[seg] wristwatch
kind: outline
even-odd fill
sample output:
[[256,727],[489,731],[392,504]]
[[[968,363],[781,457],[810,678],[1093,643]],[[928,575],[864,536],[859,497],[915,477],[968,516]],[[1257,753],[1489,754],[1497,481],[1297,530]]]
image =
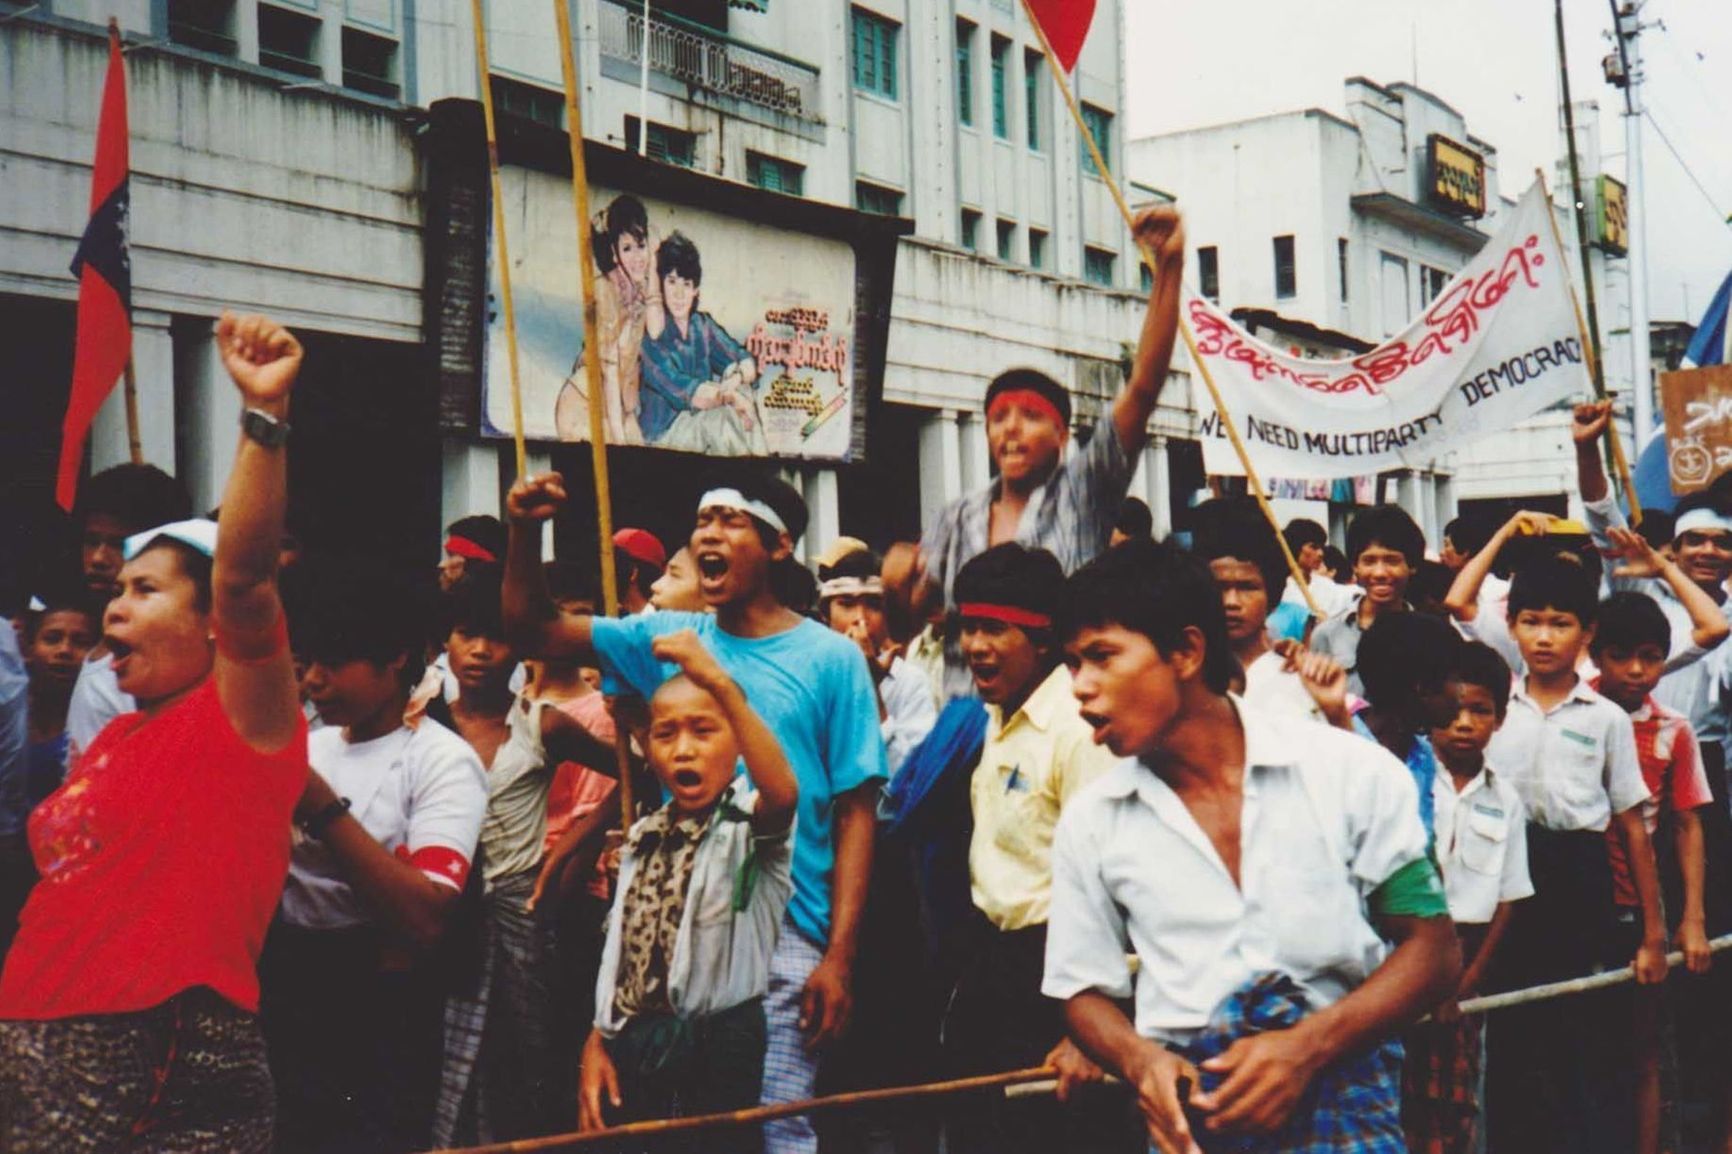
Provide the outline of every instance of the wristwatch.
[[243,433],[249,438],[264,447],[274,449],[282,447],[288,439],[291,429],[289,423],[257,408],[248,408],[243,412],[240,423]]
[[300,824],[301,828],[308,837],[318,840],[323,840],[323,835],[330,825],[351,810],[352,802],[348,797],[338,797]]

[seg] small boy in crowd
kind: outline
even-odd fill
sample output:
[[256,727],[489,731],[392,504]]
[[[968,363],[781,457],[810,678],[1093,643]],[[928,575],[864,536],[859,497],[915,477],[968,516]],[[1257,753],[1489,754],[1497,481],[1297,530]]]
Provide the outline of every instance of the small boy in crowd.
[[[1073,577],[1066,587],[1066,651],[1083,718],[1121,761],[1071,801],[1060,821],[1052,856],[1053,894],[1043,992],[1064,1002],[1070,1035],[1083,1050],[1134,1087],[1153,1145],[1166,1154],[1194,1154],[1204,1142],[1219,1149],[1401,1151],[1398,1033],[1456,988],[1460,957],[1407,772],[1376,744],[1308,722],[1243,708],[1226,694],[1233,669],[1217,590],[1205,565],[1169,545],[1148,543],[1113,549]],[[1134,1024],[1120,1003],[1135,998]]]
[[[1559,555],[1518,569],[1509,594],[1508,625],[1527,668],[1486,755],[1517,793],[1528,816],[1529,863],[1536,894],[1512,921],[1501,957],[1502,984],[1514,989],[1630,964],[1629,931],[1617,923],[1605,832],[1610,826],[1624,844],[1640,904],[1640,944],[1632,958],[1637,981],[1653,985],[1666,976],[1665,936],[1654,853],[1638,808],[1648,797],[1627,712],[1592,689],[1576,671],[1598,616],[1597,580],[1573,559]],[[1629,1151],[1631,1126],[1626,1032],[1605,1027],[1606,999],[1592,996],[1511,1008],[1490,1032],[1488,1111],[1492,1149],[1518,1151]]]
[[[1651,598],[1639,593],[1620,591],[1604,602],[1590,651],[1601,673],[1593,687],[1631,716],[1643,778],[1652,795],[1639,809],[1650,838],[1661,832],[1662,821],[1675,852],[1682,903],[1675,937],[1691,973],[1707,973],[1710,961],[1704,898],[1705,857],[1699,810],[1713,802],[1694,732],[1684,715],[1659,703],[1652,695],[1666,665],[1671,629],[1662,610]],[[1635,1043],[1637,1152],[1651,1154],[1659,1149],[1660,1081],[1660,1022],[1664,1008],[1662,986],[1640,989],[1635,1000]],[[1630,949],[1642,924],[1640,900],[1623,846],[1617,838],[1608,837],[1618,921]]]
[[1431,785],[1436,832],[1434,849],[1465,964],[1454,996],[1433,1011],[1431,1021],[1411,1028],[1404,1039],[1403,1118],[1410,1154],[1472,1154],[1478,1147],[1483,1107],[1481,1092],[1484,1016],[1460,1014],[1458,1003],[1479,993],[1492,968],[1516,902],[1533,895],[1527,858],[1525,814],[1514,791],[1485,759],[1486,749],[1506,713],[1511,683],[1510,671],[1501,657],[1486,645],[1470,642],[1457,645],[1447,683],[1453,713],[1429,734],[1440,768]]
[[1365,592],[1356,604],[1333,615],[1318,625],[1311,635],[1310,648],[1327,654],[1348,671],[1350,691],[1363,695],[1364,687],[1358,671],[1357,652],[1361,636],[1380,616],[1411,610],[1407,600],[1408,584],[1424,556],[1425,544],[1422,531],[1406,512],[1396,505],[1378,505],[1362,511],[1349,526],[1346,555],[1356,584]]
[[1367,629],[1358,647],[1359,667],[1368,704],[1354,718],[1364,727],[1361,731],[1404,762],[1416,786],[1419,815],[1429,837],[1434,834],[1434,787],[1438,766],[1429,734],[1433,728],[1445,724],[1455,709],[1448,682],[1462,642],[1450,624],[1419,612],[1381,616]]
[[[663,682],[651,697],[648,760],[671,800],[634,824],[628,836],[597,983],[595,1025],[583,1050],[579,1098],[580,1130],[594,1130],[624,1120],[710,1113],[752,1107],[761,1097],[766,1046],[765,996],[779,927],[792,891],[792,829],[800,787],[775,736],[694,632],[679,631],[652,640],[654,659],[677,664],[682,674]],[[753,1151],[762,1149],[762,1133],[756,1126],[712,1130],[682,1150]],[[743,759],[749,780],[735,776],[736,764]]]

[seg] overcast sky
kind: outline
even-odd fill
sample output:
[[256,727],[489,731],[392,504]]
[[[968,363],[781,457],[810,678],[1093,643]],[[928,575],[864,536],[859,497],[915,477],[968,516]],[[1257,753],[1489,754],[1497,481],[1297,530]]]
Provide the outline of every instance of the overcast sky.
[[[1561,153],[1553,3],[1529,0],[1122,0],[1125,8],[1129,135],[1135,137],[1309,107],[1344,113],[1343,81],[1361,74],[1381,83],[1416,82],[1464,114],[1471,133],[1497,147],[1504,194],[1518,195],[1536,165],[1552,174],[1552,161]],[[1732,0],[1647,0],[1643,20],[1665,23],[1642,34],[1648,109],[1718,207],[1698,190],[1651,123],[1644,126],[1651,315],[1655,320],[1698,319],[1715,288],[1732,268],[1732,228],[1723,219],[1732,209]],[[1598,99],[1606,171],[1624,174],[1623,92],[1604,84],[1600,60],[1616,48],[1608,37],[1612,14],[1605,0],[1564,0],[1573,99]]]

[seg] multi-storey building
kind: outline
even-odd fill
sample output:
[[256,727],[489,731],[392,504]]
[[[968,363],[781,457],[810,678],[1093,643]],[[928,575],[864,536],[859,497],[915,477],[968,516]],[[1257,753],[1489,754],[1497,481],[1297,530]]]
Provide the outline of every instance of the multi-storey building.
[[[67,270],[83,224],[106,47],[102,23],[116,15],[128,47],[132,174],[131,251],[136,360],[144,456],[184,477],[201,506],[215,503],[233,448],[237,402],[222,375],[209,330],[222,307],[269,311],[300,331],[310,352],[296,408],[295,490],[314,534],[330,544],[381,543],[414,560],[431,560],[441,519],[494,510],[512,467],[510,444],[443,424],[429,341],[429,110],[480,93],[469,5],[461,0],[48,0],[0,6],[0,362],[8,365],[6,517],[42,532],[73,345],[75,282]],[[853,212],[907,217],[913,230],[898,243],[882,378],[870,381],[864,460],[786,463],[815,511],[809,549],[846,529],[882,540],[912,536],[942,503],[989,479],[979,400],[990,376],[1016,363],[1041,366],[1076,390],[1078,425],[1089,426],[1122,379],[1125,344],[1136,337],[1144,297],[1136,257],[1104,183],[1089,162],[1027,20],[1010,0],[651,0],[571,0],[585,137],[716,178]],[[565,126],[560,57],[550,3],[488,0],[489,80],[502,123]],[[1073,82],[1110,168],[1124,164],[1120,5],[1102,2]],[[1136,490],[1167,503],[1169,437],[1182,440],[1192,425],[1182,380],[1161,412]],[[616,519],[629,524],[656,477],[691,466],[685,457],[615,451],[631,484],[616,491]],[[93,467],[127,457],[118,388],[92,434]],[[587,476],[587,462],[567,445],[535,443],[530,464]]]

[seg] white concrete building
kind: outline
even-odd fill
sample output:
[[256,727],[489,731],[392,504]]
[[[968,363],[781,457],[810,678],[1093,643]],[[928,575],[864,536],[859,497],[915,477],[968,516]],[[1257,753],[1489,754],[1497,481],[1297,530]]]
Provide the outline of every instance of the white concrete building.
[[[478,96],[469,5],[462,0],[48,0],[0,7],[0,362],[10,366],[9,477],[0,480],[0,516],[27,531],[42,531],[70,365],[76,285],[67,269],[83,226],[106,50],[101,23],[114,14],[127,41],[131,127],[133,297],[145,457],[185,478],[199,504],[213,504],[233,450],[236,404],[213,353],[209,324],[224,306],[275,313],[308,337],[309,361],[297,408],[296,490],[323,533],[336,541],[380,541],[416,562],[432,561],[440,524],[466,512],[495,511],[511,466],[509,444],[440,432],[426,317],[424,111],[437,100]],[[1012,364],[1036,363],[1076,389],[1078,423],[1089,424],[1121,381],[1125,342],[1135,341],[1143,306],[1136,257],[1103,182],[1092,171],[1020,6],[1005,0],[765,0],[736,7],[723,0],[653,0],[647,38],[638,0],[572,0],[586,137],[622,147],[645,143],[656,159],[826,203],[912,218],[915,232],[899,245],[888,355],[863,464],[793,467],[814,509],[810,550],[846,529],[880,539],[911,536],[943,502],[988,479],[979,400],[990,376]],[[564,111],[552,10],[544,3],[496,0],[487,6],[493,91],[501,115],[562,126]],[[1123,169],[1120,4],[1103,1],[1073,81],[1112,167]],[[1192,425],[1181,373],[1136,485],[1166,521],[1166,437],[1184,438]],[[119,389],[92,435],[94,468],[126,459]],[[532,467],[574,459],[570,448],[532,445]],[[632,494],[617,495],[616,518],[630,521]]]
[[[1339,357],[1360,351],[1403,328],[1500,227],[1500,212],[1528,186],[1531,175],[1500,173],[1496,147],[1474,136],[1462,116],[1436,95],[1405,83],[1384,86],[1357,76],[1345,82],[1345,116],[1314,108],[1136,140],[1128,145],[1132,178],[1172,191],[1186,215],[1195,288],[1232,309],[1250,310],[1259,336],[1313,355]],[[1402,503],[1437,544],[1443,526],[1463,502],[1541,503],[1562,511],[1574,501],[1573,461],[1566,411],[1554,410],[1422,469],[1397,476],[1388,495]],[[1458,163],[1456,184],[1442,194],[1434,189],[1433,141]],[[1621,392],[1624,383],[1614,343],[1607,348],[1608,385]],[[1601,329],[1608,332],[1620,305],[1601,291]],[[1584,148],[1584,182],[1598,173],[1598,148]],[[1573,222],[1560,210],[1566,244],[1574,261]],[[1603,284],[1605,254],[1594,252],[1595,278]],[[1332,510],[1339,525],[1344,508]]]

